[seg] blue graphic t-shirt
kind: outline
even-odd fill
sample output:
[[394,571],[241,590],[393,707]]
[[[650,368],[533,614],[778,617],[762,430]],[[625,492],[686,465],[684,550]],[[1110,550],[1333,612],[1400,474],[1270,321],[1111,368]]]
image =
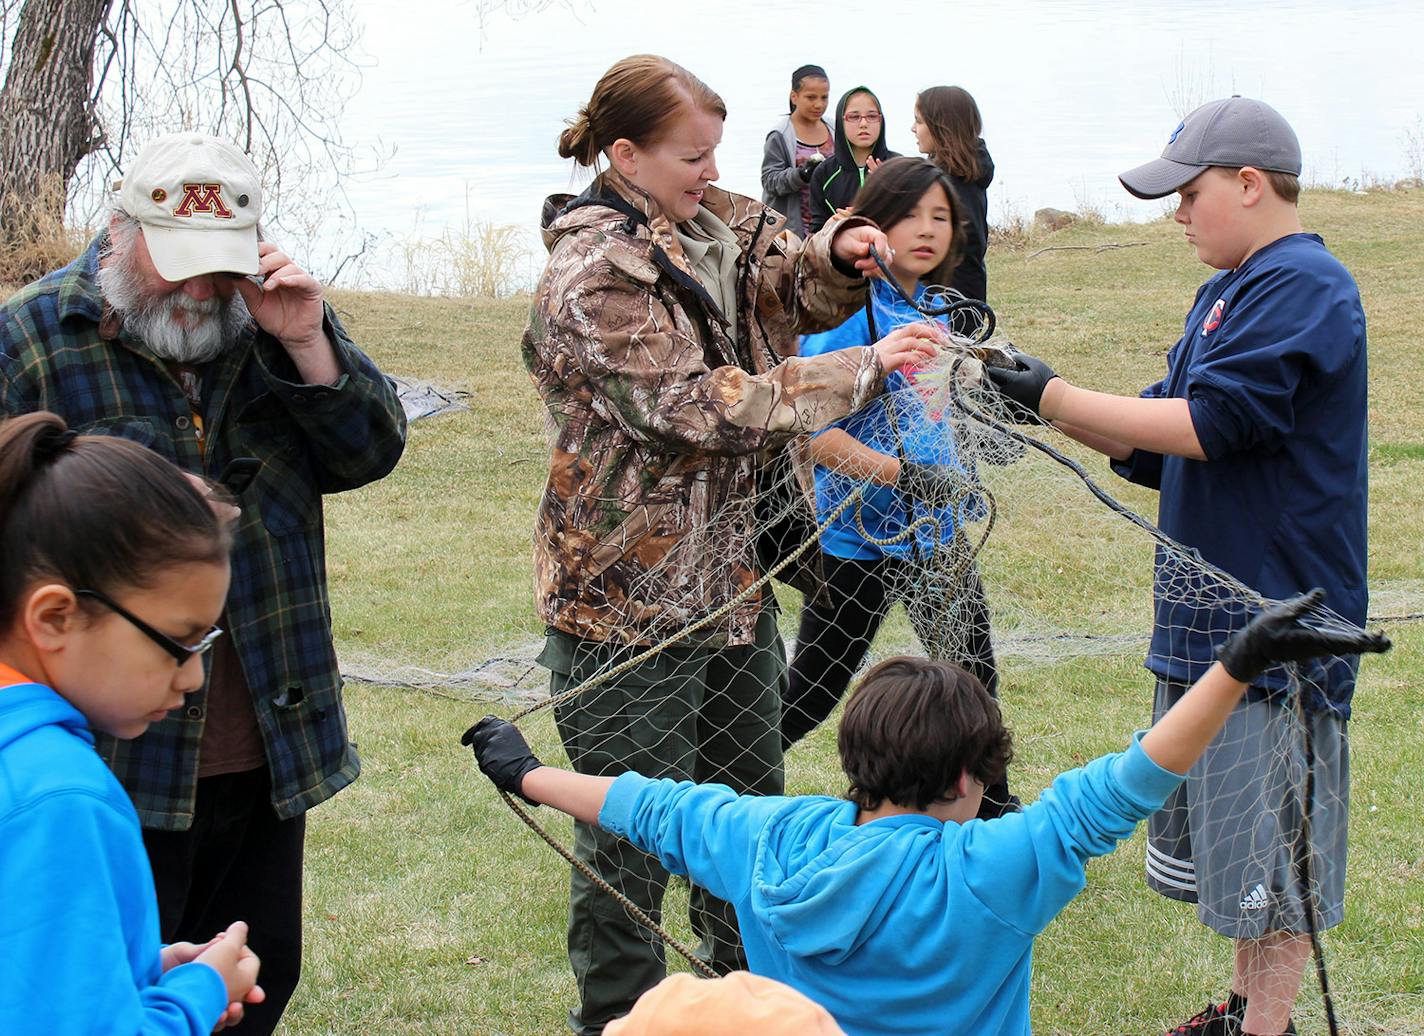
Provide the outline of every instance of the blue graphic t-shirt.
[[[930,552],[953,539],[957,520],[953,509],[932,508],[887,486],[868,484],[859,505],[852,504],[822,534],[821,546],[830,556],[863,560]],[[916,387],[917,372],[896,372],[888,377],[886,391],[867,406],[830,426],[844,431],[877,452],[926,464],[950,465],[964,472],[948,416],[927,405],[927,393]],[[841,349],[872,344],[866,312],[863,308],[837,328],[801,338],[801,356],[815,356]],[[880,338],[906,323],[926,320],[885,282],[871,281],[871,301]],[[815,470],[818,521],[822,522],[865,481],[818,465]],[[980,519],[983,502],[971,495],[958,507],[960,522]],[[909,523],[927,516],[933,523],[917,528],[912,537],[905,534]],[[916,300],[924,297],[924,286],[917,288]]]

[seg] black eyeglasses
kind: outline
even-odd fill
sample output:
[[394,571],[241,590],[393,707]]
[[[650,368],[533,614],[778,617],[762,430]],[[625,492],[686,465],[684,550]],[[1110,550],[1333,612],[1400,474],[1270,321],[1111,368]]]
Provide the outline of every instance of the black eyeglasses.
[[208,652],[224,631],[215,625],[194,645],[185,645],[157,630],[100,592],[86,589],[77,589],[73,591],[78,596],[92,598],[110,609],[125,619],[173,658],[179,665],[183,665],[193,657]]

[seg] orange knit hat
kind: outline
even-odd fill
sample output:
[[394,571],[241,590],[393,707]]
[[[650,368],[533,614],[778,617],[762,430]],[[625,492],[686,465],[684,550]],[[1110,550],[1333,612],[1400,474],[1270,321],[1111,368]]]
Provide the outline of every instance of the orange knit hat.
[[829,1012],[789,986],[748,972],[735,972],[714,980],[698,979],[685,972],[672,975],[641,996],[628,1016],[607,1024],[604,1036],[821,1036],[845,1036]]

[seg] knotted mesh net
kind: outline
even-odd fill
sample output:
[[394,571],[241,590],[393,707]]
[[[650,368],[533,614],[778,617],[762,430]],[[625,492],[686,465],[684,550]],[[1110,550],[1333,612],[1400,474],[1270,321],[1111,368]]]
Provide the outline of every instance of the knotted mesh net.
[[[876,336],[930,314],[938,326],[939,356],[889,379],[884,394],[805,445],[816,462],[814,485],[794,464],[768,465],[756,498],[732,500],[668,554],[668,565],[699,557],[697,582],[681,581],[666,624],[637,616],[644,640],[600,645],[551,639],[535,659],[551,672],[549,690],[514,716],[541,760],[604,776],[632,770],[648,776],[723,783],[742,793],[843,793],[833,745],[839,706],[863,669],[890,654],[918,654],[960,663],[1011,706],[1015,685],[1066,659],[1153,650],[1160,710],[1206,669],[1214,646],[1268,603],[1255,590],[1165,535],[1141,513],[1154,507],[1154,494],[1115,479],[1106,487],[1085,467],[1086,453],[1055,430],[1016,410],[985,381],[984,365],[1013,365],[1013,346],[993,335],[993,313],[939,288],[913,301],[890,292],[875,292],[868,316]],[[1334,658],[1268,672],[1260,708],[1217,738],[1198,795],[1213,802],[1159,814],[1145,864],[1150,885],[1173,898],[1196,899],[1201,869],[1213,870],[1212,890],[1200,893],[1202,917],[1219,933],[1251,937],[1284,929],[1313,938],[1340,920],[1348,766],[1341,721],[1333,705],[1354,682],[1355,660]],[[573,899],[597,954],[641,944],[650,968],[662,967],[668,947],[708,974],[744,965],[731,908],[666,871],[627,842],[580,823],[571,842],[559,822],[537,821],[512,799],[510,805],[574,864]],[[1005,786],[988,789],[985,816],[1015,807],[1033,748],[1022,744]],[[920,472],[919,480],[877,477],[874,454]],[[1123,693],[1141,697],[1144,727],[1155,678],[1146,673]],[[1357,627],[1323,607],[1307,621],[1339,631]],[[654,565],[628,599],[648,601],[660,574]],[[748,588],[735,574],[749,565],[762,575]],[[735,621],[750,609],[759,616],[749,631]]]

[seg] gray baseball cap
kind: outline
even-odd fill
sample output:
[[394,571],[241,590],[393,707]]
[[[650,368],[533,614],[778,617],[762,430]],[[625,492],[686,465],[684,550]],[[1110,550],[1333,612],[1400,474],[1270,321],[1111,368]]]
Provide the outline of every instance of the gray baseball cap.
[[1265,102],[1238,96],[1206,103],[1186,116],[1174,129],[1161,157],[1119,175],[1120,182],[1131,194],[1144,199],[1157,199],[1173,193],[1212,166],[1255,168],[1299,175],[1303,166],[1298,138],[1284,118]]

